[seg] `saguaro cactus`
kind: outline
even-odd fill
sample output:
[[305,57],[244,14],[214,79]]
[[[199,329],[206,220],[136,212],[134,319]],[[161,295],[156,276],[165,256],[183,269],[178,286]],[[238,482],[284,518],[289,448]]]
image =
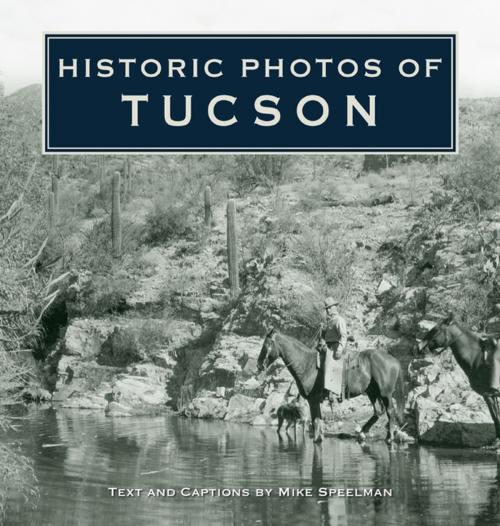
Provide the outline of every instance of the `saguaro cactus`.
[[210,186],[206,186],[205,188],[204,197],[204,205],[205,217],[204,222],[205,226],[209,228],[211,226],[212,222],[212,201],[211,190]]
[[132,165],[131,160],[129,155],[124,162],[123,167],[123,172],[124,176],[123,187],[124,198],[128,200],[131,196],[132,186]]
[[231,297],[234,298],[239,294],[239,282],[238,263],[237,242],[236,219],[236,208],[234,200],[229,200],[227,204],[227,242],[228,264],[230,291]]
[[50,192],[49,195],[49,233],[52,232],[55,226],[56,221],[55,204],[55,197],[54,192]]
[[127,192],[131,198],[132,188],[132,175],[133,177],[132,162],[130,156],[127,156]]
[[58,161],[56,175],[59,180],[61,180],[64,174],[64,164],[62,161]]
[[121,253],[122,232],[121,231],[121,219],[120,196],[120,173],[115,171],[112,182],[112,212],[111,216],[112,224],[112,248],[114,257],[120,257]]
[[58,174],[59,166],[59,157],[56,155],[55,154],[52,158],[52,173],[53,175],[57,175]]
[[51,193],[53,194],[54,198],[54,211],[57,212],[59,205],[59,194],[58,190],[59,184],[59,180],[57,176],[53,175],[52,177],[51,184]]
[[104,194],[105,182],[104,160],[103,156],[99,156],[98,159],[98,165],[99,187],[99,192],[102,196]]

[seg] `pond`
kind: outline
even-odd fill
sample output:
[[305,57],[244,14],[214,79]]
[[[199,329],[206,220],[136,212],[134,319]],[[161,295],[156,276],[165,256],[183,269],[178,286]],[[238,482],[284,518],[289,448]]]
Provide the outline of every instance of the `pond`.
[[[31,411],[18,422],[18,430],[7,437],[8,442],[19,441],[24,452],[33,459],[41,496],[33,506],[27,506],[19,497],[11,496],[6,525],[66,526],[131,525],[251,525],[306,525],[425,525],[452,524],[456,526],[500,524],[500,465],[495,454],[484,451],[388,447],[381,441],[362,447],[354,441],[328,438],[319,447],[297,430],[297,435],[279,440],[274,429],[211,421],[189,420],[170,415],[135,418],[109,418],[97,413],[47,409]],[[257,497],[258,490],[271,494]],[[204,489],[209,495],[198,496]],[[365,492],[372,496],[356,496]]]

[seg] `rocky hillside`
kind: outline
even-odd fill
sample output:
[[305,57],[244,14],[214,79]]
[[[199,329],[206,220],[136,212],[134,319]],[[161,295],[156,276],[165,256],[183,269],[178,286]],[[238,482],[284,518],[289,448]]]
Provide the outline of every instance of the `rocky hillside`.
[[[266,325],[272,325],[310,344],[321,319],[324,294],[335,292],[341,297],[351,336],[351,346],[356,349],[384,347],[404,356],[409,346],[376,327],[383,310],[384,268],[387,257],[382,250],[388,238],[403,236],[411,227],[414,208],[406,174],[385,183],[378,175],[354,179],[351,171],[344,171],[322,184],[314,202],[304,203],[304,183],[300,181],[282,186],[276,196],[265,192],[236,200],[240,239],[242,292],[236,301],[231,301],[228,288],[224,205],[216,208],[213,226],[202,242],[181,240],[164,247],[144,248],[139,258],[141,271],[122,275],[123,279],[135,281],[132,292],[124,298],[123,313],[96,318],[78,315],[86,311],[88,277],[82,276],[72,285],[68,309],[74,313],[63,338],[59,340],[49,360],[56,367],[54,399],[66,407],[101,408],[109,414],[123,415],[156,410],[166,403],[187,416],[203,418],[217,418],[259,425],[274,423],[277,407],[296,392],[290,375],[280,362],[268,374],[258,376],[255,367]],[[349,433],[370,416],[371,408],[366,399],[349,401],[336,411],[334,430]],[[304,244],[317,234],[317,242],[308,249],[322,248],[314,256],[333,266],[325,276],[304,259]],[[427,174],[414,189],[423,200],[436,181]],[[343,251],[348,268],[339,268],[336,259]],[[385,204],[378,204],[376,196],[391,195]]]
[[[384,309],[376,323],[388,333],[396,331],[408,343],[423,336],[437,321],[450,312],[456,313],[473,330],[498,337],[500,333],[500,278],[499,274],[500,246],[498,239],[500,235],[500,211],[495,208],[480,218],[468,223],[462,218],[445,215],[440,223],[430,225],[424,208],[419,215],[409,236],[401,243],[383,247],[392,254],[392,264],[400,262],[402,252],[411,248],[413,264],[407,267],[406,286],[397,287],[395,275],[387,275],[383,294],[379,297]],[[448,349],[437,356],[417,357],[410,362],[408,372],[409,388],[408,409],[414,425],[414,431],[421,441],[430,443],[463,446],[485,445],[494,438],[494,431],[488,409],[483,399],[471,390],[468,380]]]
[[[22,223],[39,227],[22,243],[34,277],[50,285],[57,298],[43,314],[40,334],[26,342],[34,351],[33,367],[39,378],[26,388],[26,397],[47,398],[65,407],[92,409],[114,416],[155,413],[168,407],[190,417],[215,418],[258,425],[274,424],[277,407],[296,392],[291,377],[282,364],[276,364],[265,374],[257,375],[256,364],[266,326],[271,325],[311,346],[322,318],[324,297],[331,294],[340,300],[354,350],[386,348],[409,368],[407,408],[412,430],[423,440],[472,445],[468,424],[489,430],[473,433],[485,440],[491,430],[482,402],[471,391],[449,356],[414,357],[415,340],[451,308],[478,330],[498,330],[498,195],[498,100],[466,101],[461,107],[461,157],[455,158],[416,157],[376,158],[372,164],[380,173],[362,171],[369,164],[358,156],[180,156],[134,157],[132,164],[119,156],[100,158],[70,156],[56,162],[39,156],[39,90],[34,86],[6,98],[8,110],[0,126],[9,130],[0,146],[5,154],[1,175],[7,179],[6,202],[17,194],[33,161],[36,184],[31,185]],[[331,432],[350,434],[372,414],[367,398],[361,397],[334,408],[323,407]],[[236,298],[230,292],[227,263],[226,204],[229,197],[236,203],[240,290]],[[113,256],[111,237],[111,178],[117,170],[122,173],[122,246],[120,256]],[[203,199],[205,186],[212,188],[211,226],[203,225]],[[47,195],[57,191],[57,216],[49,220]],[[384,421],[373,432],[385,435]],[[48,238],[40,251],[40,238]]]

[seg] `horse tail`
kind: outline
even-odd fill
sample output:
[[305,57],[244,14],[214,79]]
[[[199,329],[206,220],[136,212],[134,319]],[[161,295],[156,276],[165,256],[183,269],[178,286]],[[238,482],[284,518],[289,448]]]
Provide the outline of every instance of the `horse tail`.
[[403,377],[403,371],[400,365],[398,373],[398,376],[396,380],[395,391],[394,393],[396,401],[397,407],[397,417],[399,425],[402,426],[404,425],[404,412],[406,399],[404,382]]

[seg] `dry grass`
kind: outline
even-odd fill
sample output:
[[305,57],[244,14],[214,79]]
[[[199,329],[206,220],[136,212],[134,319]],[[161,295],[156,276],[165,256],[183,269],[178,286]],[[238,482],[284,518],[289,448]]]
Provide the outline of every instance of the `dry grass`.
[[344,232],[331,229],[327,223],[313,228],[306,228],[297,239],[294,247],[295,261],[298,266],[312,274],[316,283],[316,287],[322,296],[333,295],[342,303],[346,303],[351,295],[354,283],[355,273],[354,265],[355,259],[355,252],[344,239]]

